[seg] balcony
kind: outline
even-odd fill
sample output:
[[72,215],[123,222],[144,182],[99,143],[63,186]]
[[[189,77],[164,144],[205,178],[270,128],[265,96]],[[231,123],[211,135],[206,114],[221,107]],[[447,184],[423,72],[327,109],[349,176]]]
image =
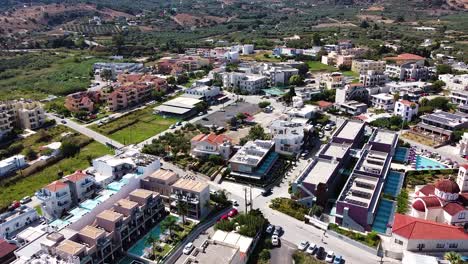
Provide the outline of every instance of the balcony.
[[90,181],[88,180],[86,181],[82,183],[81,182],[81,187],[83,188],[87,188],[91,186],[92,184],[93,186],[93,181]]
[[87,255],[81,258],[80,259],[80,264],[84,264],[89,263],[90,259],[91,261],[91,256]]
[[68,193],[57,193],[56,196],[57,200],[68,200],[69,198],[70,197],[66,194]]

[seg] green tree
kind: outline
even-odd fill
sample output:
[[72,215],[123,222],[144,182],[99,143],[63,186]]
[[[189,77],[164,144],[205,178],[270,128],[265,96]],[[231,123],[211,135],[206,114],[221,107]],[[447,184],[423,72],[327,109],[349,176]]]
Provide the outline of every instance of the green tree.
[[165,93],[164,91],[158,90],[153,90],[152,92],[152,96],[154,99],[155,100],[159,102],[163,101]]
[[176,84],[176,80],[174,76],[169,76],[169,78],[168,76],[166,80],[167,82],[167,83],[172,85]]
[[317,33],[315,33],[312,38],[312,41],[313,45],[317,46],[321,46],[322,44],[321,38],[319,34]]
[[435,93],[438,93],[442,91],[444,86],[445,86],[445,82],[442,81],[442,80],[438,80],[433,83],[432,88]]
[[176,228],[177,224],[177,218],[171,215],[168,215],[162,222],[161,220],[160,227],[161,229],[164,233],[167,229],[169,231],[169,235],[172,236],[172,231]]
[[236,117],[237,119],[242,121],[248,117],[244,114],[245,113],[240,112],[238,113],[237,113]]
[[37,152],[35,151],[31,148],[27,148],[25,154],[26,158],[30,161],[35,160],[37,157]]
[[360,23],[360,27],[363,28],[368,28],[369,27],[369,23],[365,20],[364,20]]
[[216,155],[212,154],[213,155],[209,155],[208,160],[210,162],[214,164],[219,165],[223,164],[224,160],[223,159],[220,155]]
[[177,84],[182,85],[182,84],[186,84],[189,80],[189,77],[185,74],[181,74],[183,75],[179,75],[177,78]]
[[269,250],[268,249],[264,249],[260,252],[259,257],[259,258],[263,260],[267,260],[271,258],[271,255]]
[[60,149],[61,154],[65,156],[65,157],[69,157],[73,156],[79,152],[80,148],[76,143],[69,141],[64,141],[61,146]]
[[310,214],[316,216],[316,217],[320,217],[323,211],[323,207],[318,205],[314,204],[311,209]]
[[265,108],[271,104],[269,101],[262,101],[258,103],[258,106],[263,109],[264,108]]
[[292,85],[302,85],[304,82],[303,78],[299,75],[292,75],[289,80],[289,84]]
[[182,222],[184,225],[186,221],[185,220],[187,219],[185,219],[188,214],[188,212],[189,208],[187,203],[182,201],[178,201],[177,204],[177,210],[178,214],[182,217]]
[[444,255],[444,259],[450,262],[450,264],[460,264],[462,263],[462,259],[460,254],[452,251],[450,252],[446,252]]
[[112,71],[108,69],[103,69],[100,73],[100,77],[104,80],[111,80],[113,76]]
[[152,255],[155,256],[157,251],[159,247],[159,239],[152,235],[149,235],[145,240],[145,244],[151,246],[152,251]]
[[449,65],[444,64],[440,64],[436,66],[437,75],[438,74],[448,74],[452,73],[452,67]]

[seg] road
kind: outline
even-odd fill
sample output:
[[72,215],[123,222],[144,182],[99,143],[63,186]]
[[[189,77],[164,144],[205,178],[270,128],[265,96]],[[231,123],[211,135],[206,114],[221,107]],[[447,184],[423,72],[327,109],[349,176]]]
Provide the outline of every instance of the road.
[[[92,130],[83,125],[77,123],[69,119],[62,119],[53,115],[49,113],[47,113],[47,118],[55,120],[57,124],[61,124],[66,126],[97,141],[103,144],[110,144],[116,147],[117,148],[122,148],[124,145],[103,135]],[[66,123],[62,123],[62,121],[65,121]]]
[[292,255],[296,249],[296,246],[286,241],[282,241],[280,247],[276,247],[272,249],[270,253],[271,253],[270,263],[273,264],[292,264],[293,262]]

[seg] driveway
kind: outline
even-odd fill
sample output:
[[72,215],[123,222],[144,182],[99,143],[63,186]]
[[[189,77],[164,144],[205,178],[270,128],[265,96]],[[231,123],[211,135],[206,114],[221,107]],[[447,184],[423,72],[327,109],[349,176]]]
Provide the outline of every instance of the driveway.
[[270,253],[271,253],[270,263],[273,264],[292,264],[293,262],[292,256],[294,252],[297,248],[295,245],[285,240],[281,240],[281,245],[282,246],[273,248]]

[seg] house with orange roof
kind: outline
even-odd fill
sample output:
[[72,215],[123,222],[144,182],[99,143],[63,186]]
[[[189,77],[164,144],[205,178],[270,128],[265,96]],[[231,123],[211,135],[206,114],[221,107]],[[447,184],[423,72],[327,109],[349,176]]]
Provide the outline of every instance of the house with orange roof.
[[87,174],[80,170],[76,171],[76,172],[66,176],[62,180],[69,185],[71,193],[73,203],[76,204],[81,202],[93,196],[96,190],[93,176]]
[[224,135],[218,135],[214,133],[208,134],[200,134],[196,136],[191,139],[191,155],[198,158],[207,157],[211,155],[217,155],[221,156],[224,160],[228,160],[231,154],[232,143],[232,139]]
[[392,226],[392,234],[391,245],[392,251],[399,252],[407,251],[418,252],[442,252],[455,251],[466,252],[468,249],[468,233],[461,227],[444,224],[400,214],[395,214],[394,222]]
[[42,209],[45,218],[49,220],[53,220],[58,218],[62,216],[66,211],[72,207],[73,203],[71,192],[69,185],[61,180],[57,180],[44,187],[36,192],[36,196],[41,202]]
[[79,92],[67,95],[65,101],[65,106],[69,111],[74,112],[84,111],[89,112],[93,112],[95,109],[95,104],[99,102],[99,93],[95,92],[89,92],[85,91],[83,92]]

